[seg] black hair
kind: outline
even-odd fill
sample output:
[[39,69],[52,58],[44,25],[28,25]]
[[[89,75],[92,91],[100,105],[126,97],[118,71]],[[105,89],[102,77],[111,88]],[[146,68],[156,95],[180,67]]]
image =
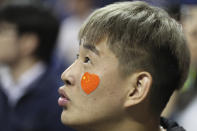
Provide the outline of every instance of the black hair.
[[123,76],[128,76],[135,72],[142,71],[146,71],[150,73],[153,78],[153,82],[150,91],[150,107],[153,108],[153,113],[161,115],[160,114],[166,105],[168,101],[174,90],[181,88],[183,84],[187,77],[189,67],[190,59],[189,49],[188,49],[184,35],[182,30],[182,26],[174,19],[169,16],[166,11],[160,8],[152,6],[144,2],[140,1],[133,2],[123,2],[112,4],[94,11],[90,16],[85,22],[80,31],[79,35],[79,39],[85,43],[90,43],[95,46],[101,39],[107,38],[107,44],[109,45],[109,49],[118,57],[120,70]]
[[59,30],[59,22],[58,20],[49,9],[45,8],[41,6],[29,5],[6,5],[0,8],[0,22],[4,22],[12,24],[16,26],[17,32],[19,36],[20,36],[27,33],[31,33],[35,34],[38,38],[39,42],[34,54],[38,59],[42,60],[46,63],[49,63],[53,50],[53,49],[55,45]]

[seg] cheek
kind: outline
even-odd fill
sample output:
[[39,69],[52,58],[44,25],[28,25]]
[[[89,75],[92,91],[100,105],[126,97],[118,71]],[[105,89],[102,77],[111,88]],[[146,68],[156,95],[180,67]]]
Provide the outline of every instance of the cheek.
[[[124,84],[125,84],[123,80],[120,78],[119,74],[115,71],[112,72],[108,74],[106,74],[102,77],[101,78],[100,87],[99,87],[101,91],[100,96],[103,98],[105,98],[104,103],[106,100],[106,104],[108,104],[112,106],[112,105],[116,106],[116,105],[120,106],[124,99],[126,94],[126,90],[125,89],[127,88],[124,88]],[[109,104],[110,103],[112,104]]]
[[15,60],[18,55],[19,51],[18,53],[18,47],[15,45],[17,45],[16,41],[15,41],[11,39],[10,38],[6,40],[7,39],[1,39],[0,37],[0,59],[3,60],[7,61],[11,61]]
[[81,79],[81,87],[83,91],[87,94],[89,94],[93,92],[98,86],[100,82],[100,80],[99,76],[95,74],[91,74],[87,72],[85,73],[84,74]]

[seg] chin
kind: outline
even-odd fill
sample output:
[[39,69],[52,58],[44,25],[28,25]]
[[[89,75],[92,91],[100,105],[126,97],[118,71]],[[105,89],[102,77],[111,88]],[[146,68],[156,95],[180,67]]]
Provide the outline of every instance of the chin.
[[74,113],[67,111],[69,110],[64,109],[61,115],[61,122],[65,125],[72,127],[75,126],[80,125],[80,123],[79,118],[80,120],[80,115],[78,116],[74,115]]
[[[82,117],[82,113],[81,115],[77,113],[69,112],[67,111],[69,110],[63,110],[63,111],[61,115],[61,122],[65,125],[75,129],[80,129],[85,128],[90,125],[91,125],[92,121],[89,119]],[[87,114],[86,116],[88,116]]]
[[[64,109],[62,112],[61,117],[61,121],[64,125],[70,125],[71,124],[71,119],[73,118],[69,118],[69,112],[66,112],[68,111]],[[69,123],[70,123],[70,124],[69,124]]]

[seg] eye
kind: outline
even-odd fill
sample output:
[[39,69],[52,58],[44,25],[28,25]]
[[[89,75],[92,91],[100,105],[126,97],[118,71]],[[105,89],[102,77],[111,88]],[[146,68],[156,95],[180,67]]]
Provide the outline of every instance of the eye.
[[86,63],[90,62],[90,61],[89,57],[85,57],[84,59],[84,63]]

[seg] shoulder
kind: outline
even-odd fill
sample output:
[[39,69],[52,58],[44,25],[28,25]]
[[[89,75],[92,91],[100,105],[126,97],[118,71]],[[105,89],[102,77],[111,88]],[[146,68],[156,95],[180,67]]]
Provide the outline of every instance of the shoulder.
[[177,124],[177,123],[172,120],[161,117],[160,119],[160,123],[162,127],[168,131],[187,131],[182,127]]

